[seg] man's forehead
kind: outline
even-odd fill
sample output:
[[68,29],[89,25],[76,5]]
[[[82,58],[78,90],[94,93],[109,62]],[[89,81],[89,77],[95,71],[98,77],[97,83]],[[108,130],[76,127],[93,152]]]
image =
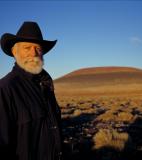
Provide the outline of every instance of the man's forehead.
[[16,44],[23,46],[34,46],[41,47],[41,45],[37,43],[29,42],[17,42]]

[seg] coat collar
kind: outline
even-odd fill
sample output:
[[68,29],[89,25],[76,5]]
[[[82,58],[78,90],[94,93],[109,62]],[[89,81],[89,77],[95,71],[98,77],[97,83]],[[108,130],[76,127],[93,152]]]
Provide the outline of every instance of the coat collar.
[[15,64],[13,68],[14,73],[15,73],[22,77],[23,80],[24,78],[27,79],[34,81],[42,81],[51,79],[50,75],[43,69],[39,74],[34,74],[27,72],[23,69],[16,63]]

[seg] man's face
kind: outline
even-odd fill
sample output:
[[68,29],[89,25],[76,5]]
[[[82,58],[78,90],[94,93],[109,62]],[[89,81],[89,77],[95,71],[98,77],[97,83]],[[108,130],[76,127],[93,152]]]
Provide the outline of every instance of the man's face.
[[18,65],[26,71],[34,74],[37,74],[41,72],[43,65],[42,48],[39,44],[28,42],[19,42],[15,44],[12,49],[12,52],[15,58]]

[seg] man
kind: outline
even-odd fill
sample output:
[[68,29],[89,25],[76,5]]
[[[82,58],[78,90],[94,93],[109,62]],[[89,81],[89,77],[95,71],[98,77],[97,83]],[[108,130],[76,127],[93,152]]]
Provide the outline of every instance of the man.
[[43,68],[43,55],[53,48],[57,41],[51,41],[43,40],[42,34],[40,29],[37,23],[33,22],[24,22],[20,28],[16,35],[5,33],[1,38],[1,47],[4,52],[9,56],[14,57],[16,61],[15,65],[10,73],[0,80],[0,160],[57,160],[61,159],[61,153],[60,111],[54,93],[53,85],[52,80],[50,76]]

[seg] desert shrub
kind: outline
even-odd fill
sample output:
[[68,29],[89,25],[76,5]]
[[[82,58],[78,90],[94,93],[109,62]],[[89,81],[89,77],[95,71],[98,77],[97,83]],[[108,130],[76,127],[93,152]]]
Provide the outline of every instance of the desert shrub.
[[96,110],[92,108],[90,108],[82,110],[82,113],[87,114],[93,114],[94,113],[95,115],[96,111]]
[[82,113],[83,112],[79,109],[75,109],[77,110],[74,110],[73,116],[80,116]]
[[101,129],[93,136],[93,140],[94,144],[93,149],[100,149],[104,147],[110,147],[115,149],[116,150],[121,151],[125,148],[125,144],[127,143],[129,139],[129,135],[126,133],[120,133],[118,132],[114,129]]
[[116,116],[112,114],[114,113],[110,110],[108,111],[107,111],[103,114],[101,114],[98,118],[97,116],[97,120],[108,121],[114,121]]
[[117,121],[129,122],[133,122],[135,118],[136,117],[132,116],[134,115],[128,112],[120,112],[119,114],[118,112]]

